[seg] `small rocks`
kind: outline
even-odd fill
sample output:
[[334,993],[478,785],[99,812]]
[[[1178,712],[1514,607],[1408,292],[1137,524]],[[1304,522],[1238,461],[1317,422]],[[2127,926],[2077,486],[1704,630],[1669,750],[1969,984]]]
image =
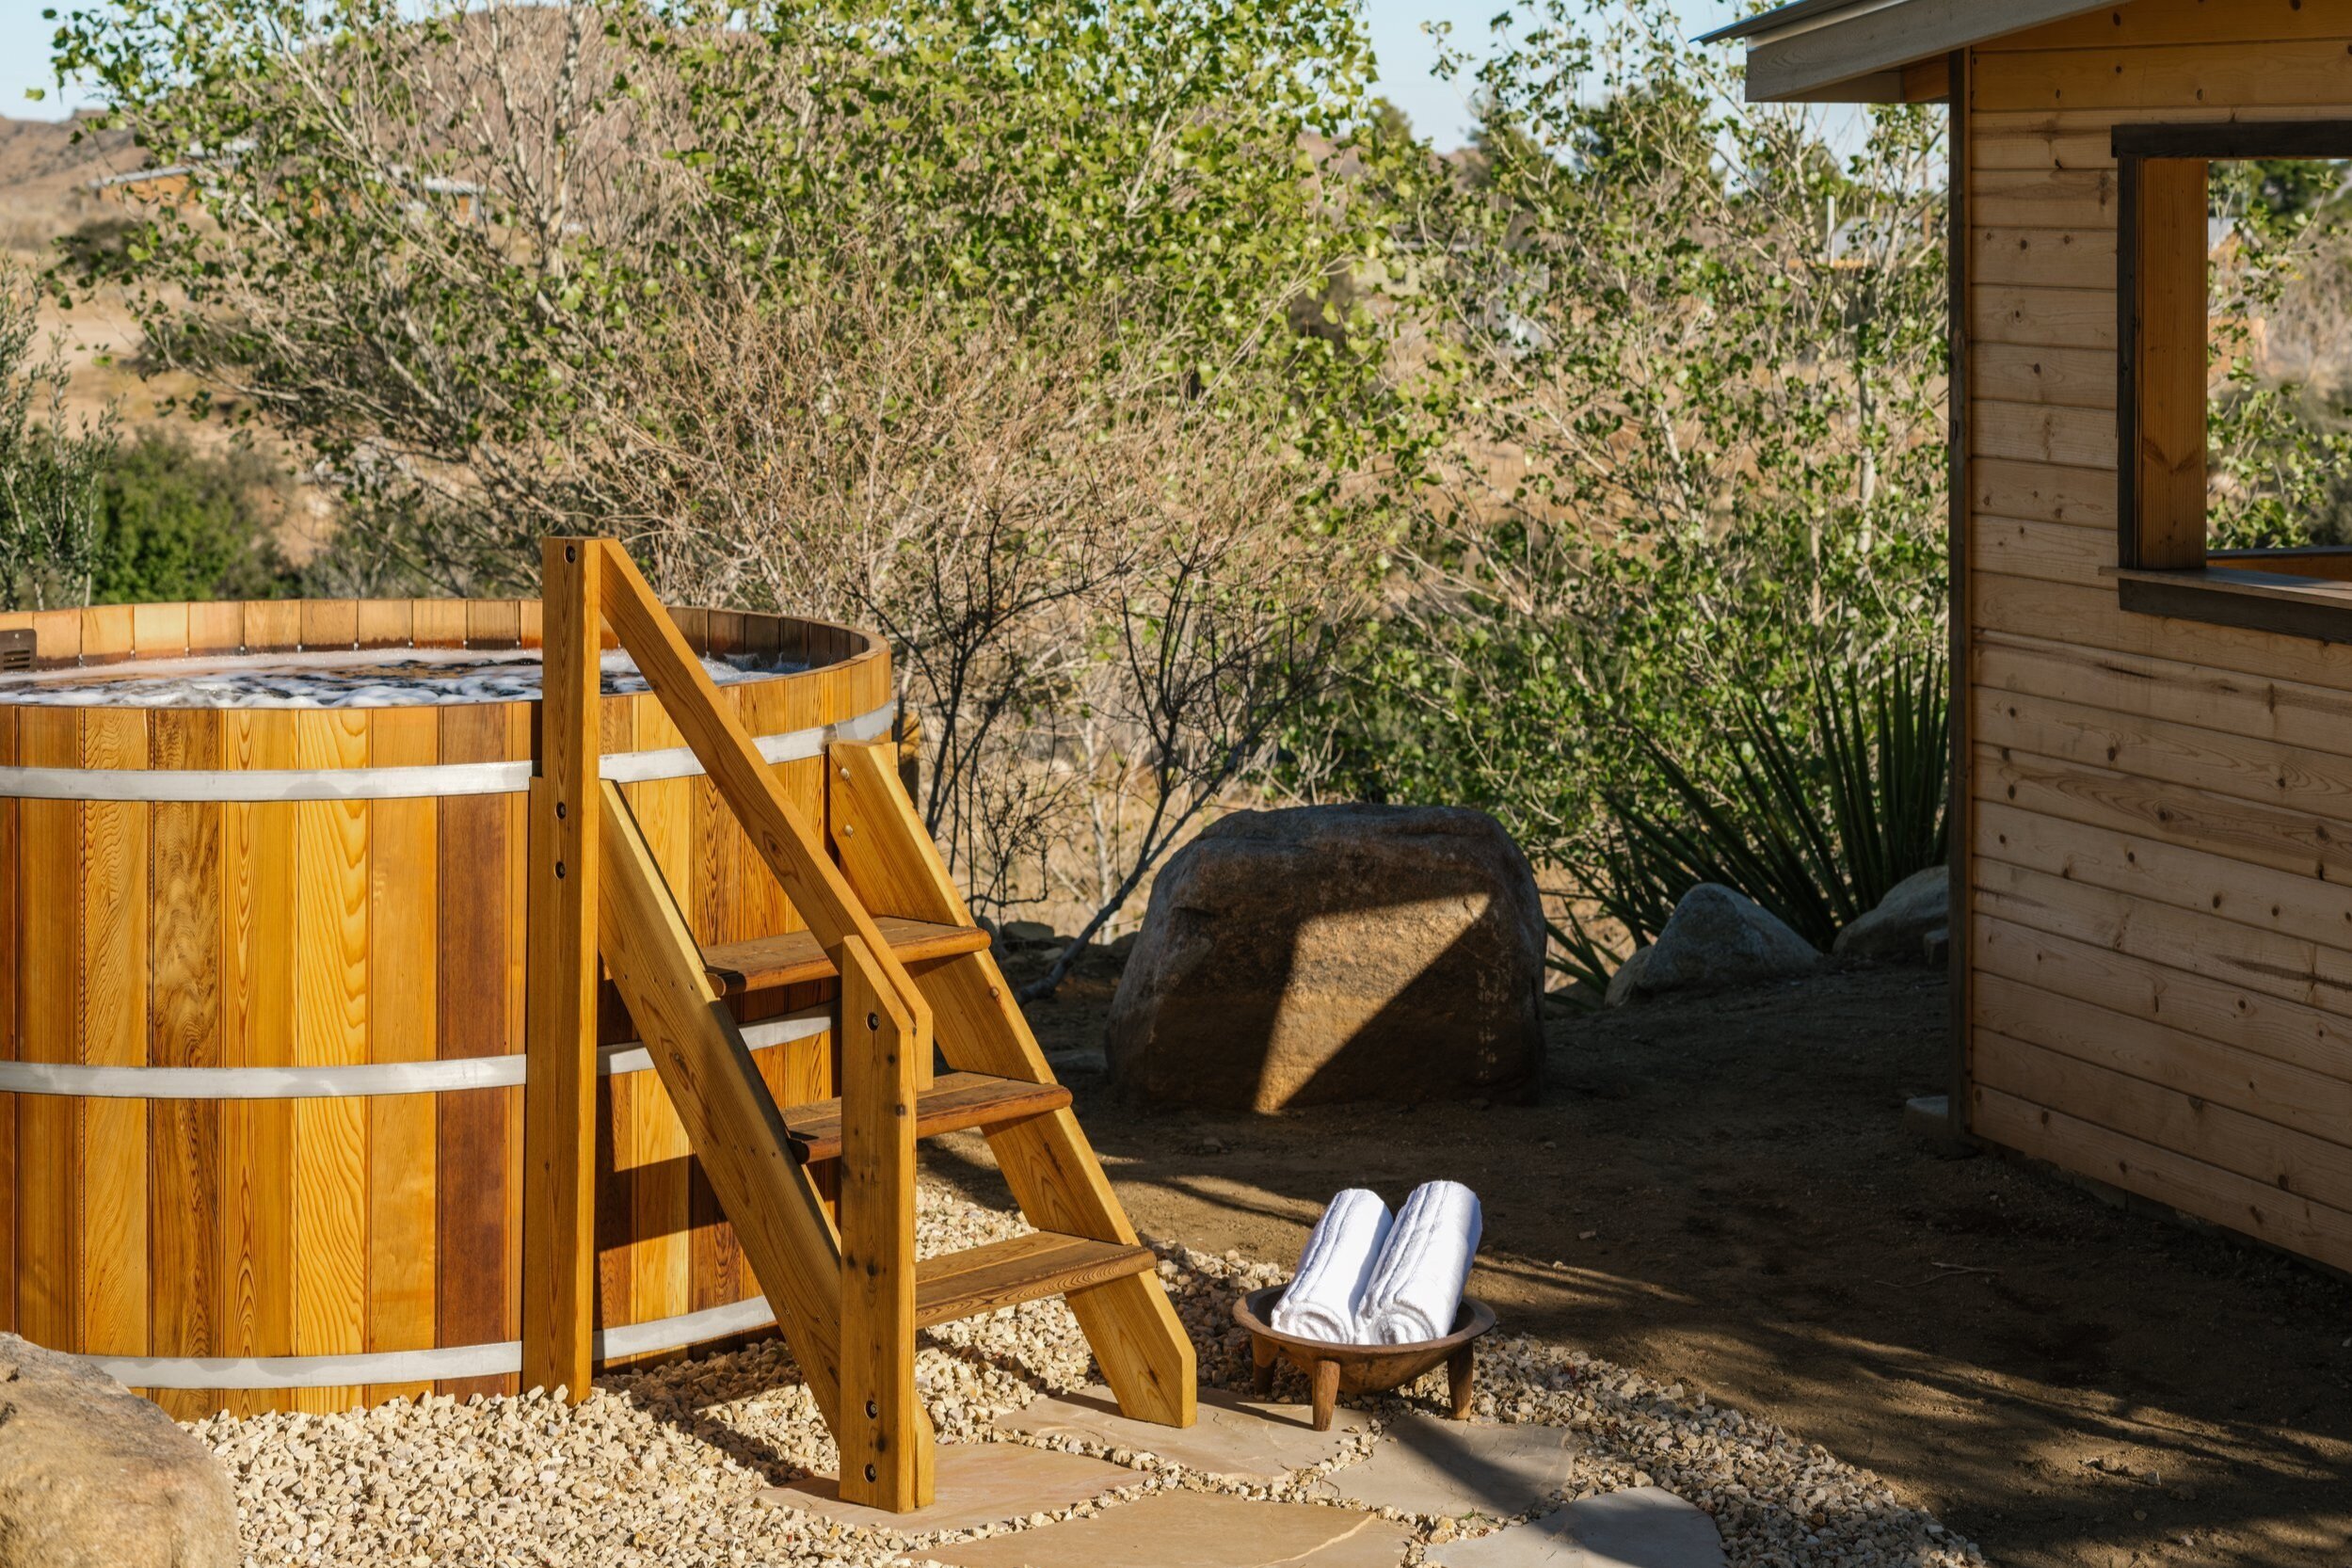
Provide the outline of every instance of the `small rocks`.
[[[972,1528],[879,1529],[760,1503],[771,1487],[836,1468],[837,1453],[781,1342],[606,1376],[578,1407],[541,1397],[403,1401],[338,1415],[218,1416],[189,1428],[230,1474],[251,1568],[338,1568],[350,1562],[540,1568],[581,1562],[621,1568],[876,1568],[898,1560],[1032,1560],[1000,1542],[1017,1530],[1031,1546],[1169,1496],[1316,1505],[1323,1489],[1432,1418],[1444,1399],[1442,1374],[1396,1396],[1347,1400],[1341,1418],[1359,1428],[1336,1452],[1220,1479],[1176,1436],[1157,1444],[1121,1431],[1081,1434],[1063,1413],[1043,1412],[1031,1435],[1010,1436],[998,1418],[1048,1394],[1074,1395],[1093,1381],[1090,1353],[1066,1305],[1048,1300],[927,1331],[918,1359],[918,1382],[941,1439],[967,1445],[997,1440],[1083,1452],[1120,1469],[1132,1484],[1085,1502],[1025,1498],[1018,1517]],[[1521,1336],[1495,1336],[1481,1344],[1477,1416],[1487,1424],[1543,1427],[1556,1464],[1526,1495],[1519,1526],[1556,1501],[1656,1486],[1686,1499],[1711,1518],[1734,1563],[1809,1568],[1966,1568],[1982,1560],[1965,1541],[1896,1498],[1881,1482],[1776,1428],[1600,1360]],[[1247,1389],[1252,1375],[1247,1336],[1230,1318],[1235,1296],[1284,1279],[1275,1264],[1164,1245],[1158,1273],[1197,1351],[1204,1389]],[[919,1247],[926,1256],[1020,1234],[1021,1222],[928,1186],[919,1192]],[[1300,1561],[1342,1565],[1360,1543],[1409,1540],[1425,1547],[1490,1527],[1392,1513]],[[1285,1368],[1276,1399],[1304,1400],[1304,1382]],[[1098,1568],[1136,1559],[1084,1555],[1069,1560]]]
[[240,1561],[234,1500],[220,1467],[162,1411],[76,1357],[51,1352],[10,1334],[0,1334],[0,1568],[232,1568]]
[[1778,918],[1735,889],[1716,884],[1700,884],[1685,894],[1655,943],[1635,952],[1611,979],[1605,1000],[1612,1008],[1671,993],[1710,991],[1793,977],[1810,971],[1821,963],[1821,955]]

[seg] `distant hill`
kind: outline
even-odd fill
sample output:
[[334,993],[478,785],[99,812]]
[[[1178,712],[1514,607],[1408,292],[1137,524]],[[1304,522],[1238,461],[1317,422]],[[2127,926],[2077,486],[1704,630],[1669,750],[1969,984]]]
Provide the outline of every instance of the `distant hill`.
[[[96,211],[96,201],[87,189],[92,181],[138,165],[144,158],[124,132],[89,132],[85,116],[66,120],[22,120],[0,117],[0,247],[22,251],[45,251],[50,240],[72,230]],[[85,133],[78,144],[73,138],[77,128]]]

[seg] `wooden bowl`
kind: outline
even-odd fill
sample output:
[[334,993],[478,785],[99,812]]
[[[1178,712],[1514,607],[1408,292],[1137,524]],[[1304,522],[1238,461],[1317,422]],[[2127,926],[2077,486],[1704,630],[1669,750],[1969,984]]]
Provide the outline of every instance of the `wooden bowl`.
[[1484,1302],[1464,1296],[1450,1334],[1436,1339],[1404,1344],[1343,1345],[1289,1335],[1272,1328],[1267,1319],[1288,1287],[1279,1285],[1254,1291],[1235,1302],[1233,1318],[1251,1334],[1256,1393],[1271,1394],[1276,1363],[1287,1358],[1311,1379],[1313,1429],[1327,1432],[1337,1394],[1388,1391],[1413,1382],[1443,1363],[1448,1368],[1452,1418],[1466,1421],[1473,1402],[1474,1341],[1496,1326],[1496,1315]]

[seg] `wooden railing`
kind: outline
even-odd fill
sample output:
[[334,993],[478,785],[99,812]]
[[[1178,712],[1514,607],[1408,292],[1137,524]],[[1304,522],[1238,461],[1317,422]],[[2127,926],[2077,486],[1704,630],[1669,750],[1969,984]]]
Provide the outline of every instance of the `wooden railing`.
[[[595,1220],[594,1153],[599,957],[612,976],[841,1448],[842,1496],[898,1510],[930,1496],[931,1430],[915,1390],[914,1147],[917,1095],[931,1082],[932,1009],[635,567],[613,541],[551,537],[544,545],[544,692],[538,772],[531,792],[522,1285],[522,1383],[584,1398],[592,1371]],[[609,625],[841,977],[841,1154],[839,1232],[789,1153],[782,1123],[673,896],[617,788],[600,778],[600,655]]]

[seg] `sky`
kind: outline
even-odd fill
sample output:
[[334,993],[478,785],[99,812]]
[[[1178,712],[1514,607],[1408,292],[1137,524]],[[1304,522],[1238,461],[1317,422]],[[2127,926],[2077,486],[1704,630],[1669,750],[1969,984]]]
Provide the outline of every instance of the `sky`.
[[[1465,140],[1471,118],[1463,87],[1436,79],[1432,73],[1437,48],[1421,25],[1430,21],[1450,22],[1456,45],[1483,45],[1491,18],[1508,6],[1508,0],[1363,0],[1380,69],[1380,90],[1406,112],[1416,128],[1444,149]],[[58,118],[70,110],[76,99],[56,91],[48,72],[49,40],[56,26],[40,13],[51,4],[69,8],[75,0],[0,0],[0,114],[17,118]],[[1735,0],[1676,0],[1692,34],[1719,25],[1743,8]],[[29,103],[24,94],[33,88],[50,88],[46,101]]]

